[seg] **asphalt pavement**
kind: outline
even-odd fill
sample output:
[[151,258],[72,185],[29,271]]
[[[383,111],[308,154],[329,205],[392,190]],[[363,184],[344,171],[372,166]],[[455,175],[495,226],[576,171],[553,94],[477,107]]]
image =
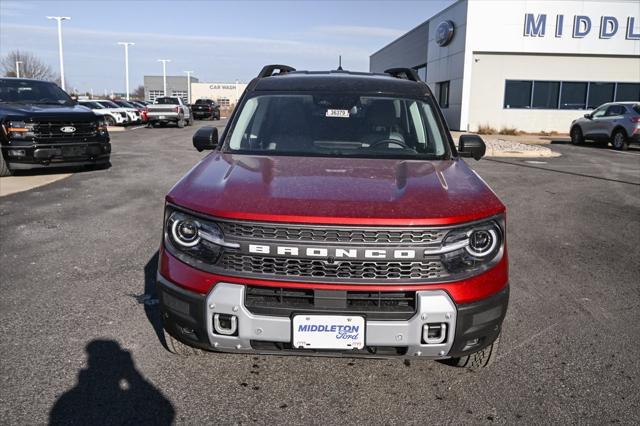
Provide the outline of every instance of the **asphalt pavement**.
[[494,366],[476,373],[430,361],[416,361],[233,355],[219,354],[188,358],[175,357],[164,349],[158,334],[158,312],[154,278],[161,233],[164,194],[204,155],[192,148],[191,137],[196,127],[213,123],[198,121],[194,127],[137,130],[113,134],[112,168],[106,170],[78,172],[63,181],[0,198],[0,418],[3,424],[99,424],[116,423],[193,424],[286,423],[309,424],[580,423],[598,424],[611,423],[636,424],[640,423],[640,365],[638,361],[640,306],[640,149],[621,153],[592,146],[550,145],[563,156],[535,160],[501,158],[469,162],[508,206],[511,300],[501,339],[500,354]]

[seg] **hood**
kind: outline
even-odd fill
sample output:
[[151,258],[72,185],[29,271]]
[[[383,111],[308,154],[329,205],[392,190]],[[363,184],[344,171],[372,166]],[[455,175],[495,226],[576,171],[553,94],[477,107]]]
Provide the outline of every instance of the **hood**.
[[70,105],[72,106],[62,105],[28,104],[4,103],[0,105],[0,115],[4,115],[10,118],[21,118],[22,115],[25,118],[47,118],[53,116],[56,118],[66,118],[67,114],[73,120],[83,119],[90,120],[95,119],[95,114],[88,108],[81,105]]
[[435,161],[306,157],[232,155],[216,152],[209,155],[176,184],[167,197],[167,201],[192,210],[213,216],[251,220],[337,224],[388,225],[444,225],[480,219],[503,212],[505,208],[488,186],[461,160]]

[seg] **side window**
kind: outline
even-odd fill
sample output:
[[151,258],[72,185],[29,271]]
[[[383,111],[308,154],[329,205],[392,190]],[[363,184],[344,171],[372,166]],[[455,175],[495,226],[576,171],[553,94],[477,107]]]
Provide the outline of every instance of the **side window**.
[[624,113],[624,107],[623,107],[619,105],[613,105],[608,107],[606,111],[605,116],[609,117],[623,115]]
[[249,124],[258,105],[258,98],[252,98],[246,102],[238,118],[233,130],[230,145],[231,149],[240,150],[243,145],[243,141],[247,141],[248,137],[247,132]]
[[600,118],[604,116],[609,107],[601,107],[597,109],[592,113],[592,118]]

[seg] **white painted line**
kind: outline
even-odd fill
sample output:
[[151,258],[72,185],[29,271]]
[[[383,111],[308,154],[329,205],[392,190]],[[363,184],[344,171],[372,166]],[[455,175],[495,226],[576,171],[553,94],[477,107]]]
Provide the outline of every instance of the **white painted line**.
[[526,160],[523,162],[531,164],[547,164],[547,162],[545,161]]
[[141,126],[132,127],[127,130],[135,130],[143,128],[146,128],[146,125],[139,125]]

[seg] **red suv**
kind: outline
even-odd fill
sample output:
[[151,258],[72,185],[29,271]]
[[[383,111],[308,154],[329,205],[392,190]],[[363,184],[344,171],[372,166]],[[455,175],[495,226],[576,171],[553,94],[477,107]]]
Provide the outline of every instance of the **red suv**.
[[217,128],[202,127],[192,139],[197,150],[213,150],[167,194],[163,237],[157,281],[167,346],[173,353],[188,354],[202,349],[228,352],[421,358],[446,360],[451,364],[473,368],[487,366],[494,356],[509,297],[505,207],[487,185],[460,157],[482,158],[486,147],[477,135],[462,135],[457,150],[429,87],[410,69],[391,69],[382,74],[336,71],[319,72],[299,71],[284,65],[267,65],[249,85],[219,139]]

